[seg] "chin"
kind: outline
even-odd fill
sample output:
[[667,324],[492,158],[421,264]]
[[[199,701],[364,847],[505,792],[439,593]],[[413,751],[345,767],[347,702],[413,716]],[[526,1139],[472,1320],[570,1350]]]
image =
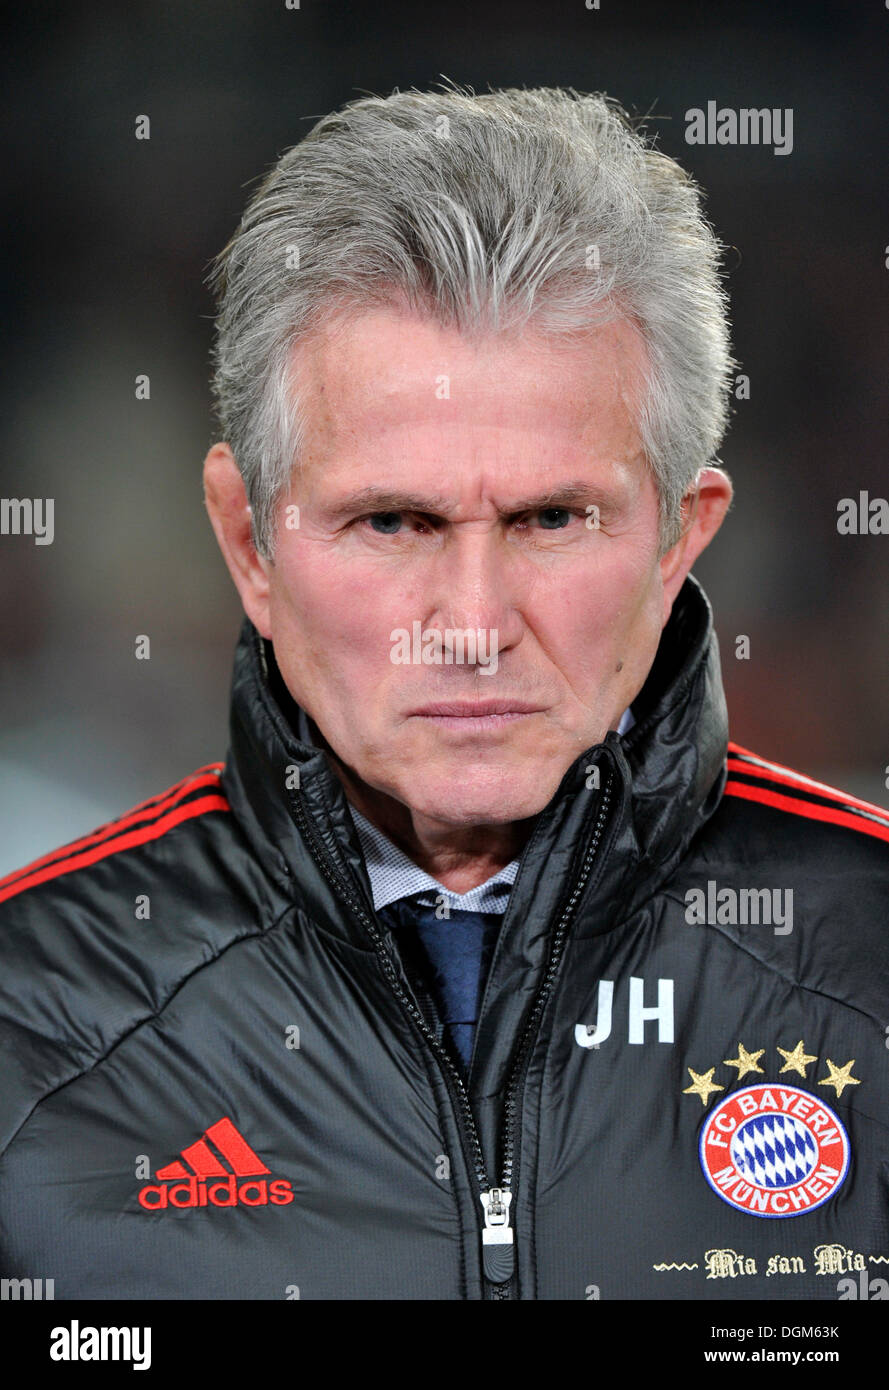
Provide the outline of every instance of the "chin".
[[534,816],[546,806],[554,794],[563,775],[561,771],[554,775],[551,768],[544,769],[535,764],[520,770],[503,769],[494,775],[491,768],[467,769],[464,765],[435,775],[428,772],[411,780],[410,784],[398,790],[398,797],[415,813],[457,826],[507,824]]

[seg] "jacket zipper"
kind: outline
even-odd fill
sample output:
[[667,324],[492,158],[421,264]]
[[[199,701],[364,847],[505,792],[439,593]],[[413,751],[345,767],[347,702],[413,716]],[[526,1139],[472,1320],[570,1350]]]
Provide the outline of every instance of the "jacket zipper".
[[574,912],[588,880],[608,815],[614,775],[609,773],[602,791],[600,807],[580,871],[554,931],[548,964],[510,1065],[506,1082],[501,1150],[501,1181],[499,1186],[490,1186],[480,1139],[462,1075],[454,1061],[400,981],[394,961],[384,945],[378,923],[350,891],[323,843],[300,797],[287,789],[294,816],[316,864],[335,891],[367,929],[382,969],[399,1002],[417,1026],[439,1061],[458,1119],[458,1129],[476,1175],[483,1212],[482,1257],[484,1276],[490,1290],[485,1296],[494,1299],[511,1299],[515,1260],[514,1231],[510,1223],[510,1209],[517,1172],[515,1159],[517,1114],[531,1050],[558,971]]

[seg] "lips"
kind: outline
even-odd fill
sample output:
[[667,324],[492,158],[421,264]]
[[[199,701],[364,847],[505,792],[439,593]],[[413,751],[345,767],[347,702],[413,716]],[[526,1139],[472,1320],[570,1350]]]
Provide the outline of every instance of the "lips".
[[525,701],[500,698],[477,701],[447,701],[435,702],[408,712],[408,717],[453,718],[477,719],[486,717],[528,714],[542,711],[541,707]]

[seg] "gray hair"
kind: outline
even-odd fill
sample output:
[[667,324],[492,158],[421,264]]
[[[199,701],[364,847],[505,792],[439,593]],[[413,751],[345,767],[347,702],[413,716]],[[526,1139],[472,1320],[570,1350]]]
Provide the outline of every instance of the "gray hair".
[[635,325],[647,346],[648,369],[637,428],[659,492],[662,550],[680,535],[680,503],[718,448],[726,426],[731,371],[726,298],[720,279],[718,242],[702,211],[702,196],[695,182],[675,161],[656,150],[613,98],[558,89],[505,89],[481,95],[450,87],[440,92],[410,91],[360,99],[321,119],[301,142],[281,156],[251,199],[236,233],[214,262],[209,279],[219,301],[213,384],[220,424],[244,478],[258,551],[273,558],[276,509],[300,460],[299,382],[292,377],[291,350],[331,313],[397,302],[466,333],[503,331],[528,324],[554,334],[576,333],[619,315]]

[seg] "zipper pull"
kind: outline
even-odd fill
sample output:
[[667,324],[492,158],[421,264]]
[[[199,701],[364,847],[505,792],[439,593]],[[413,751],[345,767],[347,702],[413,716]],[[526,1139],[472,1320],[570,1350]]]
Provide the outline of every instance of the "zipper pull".
[[485,1226],[482,1233],[484,1274],[489,1281],[499,1284],[506,1282],[514,1273],[514,1232],[509,1223],[509,1209],[512,1198],[512,1192],[505,1188],[493,1188],[489,1191],[481,1193],[480,1198],[485,1212]]

